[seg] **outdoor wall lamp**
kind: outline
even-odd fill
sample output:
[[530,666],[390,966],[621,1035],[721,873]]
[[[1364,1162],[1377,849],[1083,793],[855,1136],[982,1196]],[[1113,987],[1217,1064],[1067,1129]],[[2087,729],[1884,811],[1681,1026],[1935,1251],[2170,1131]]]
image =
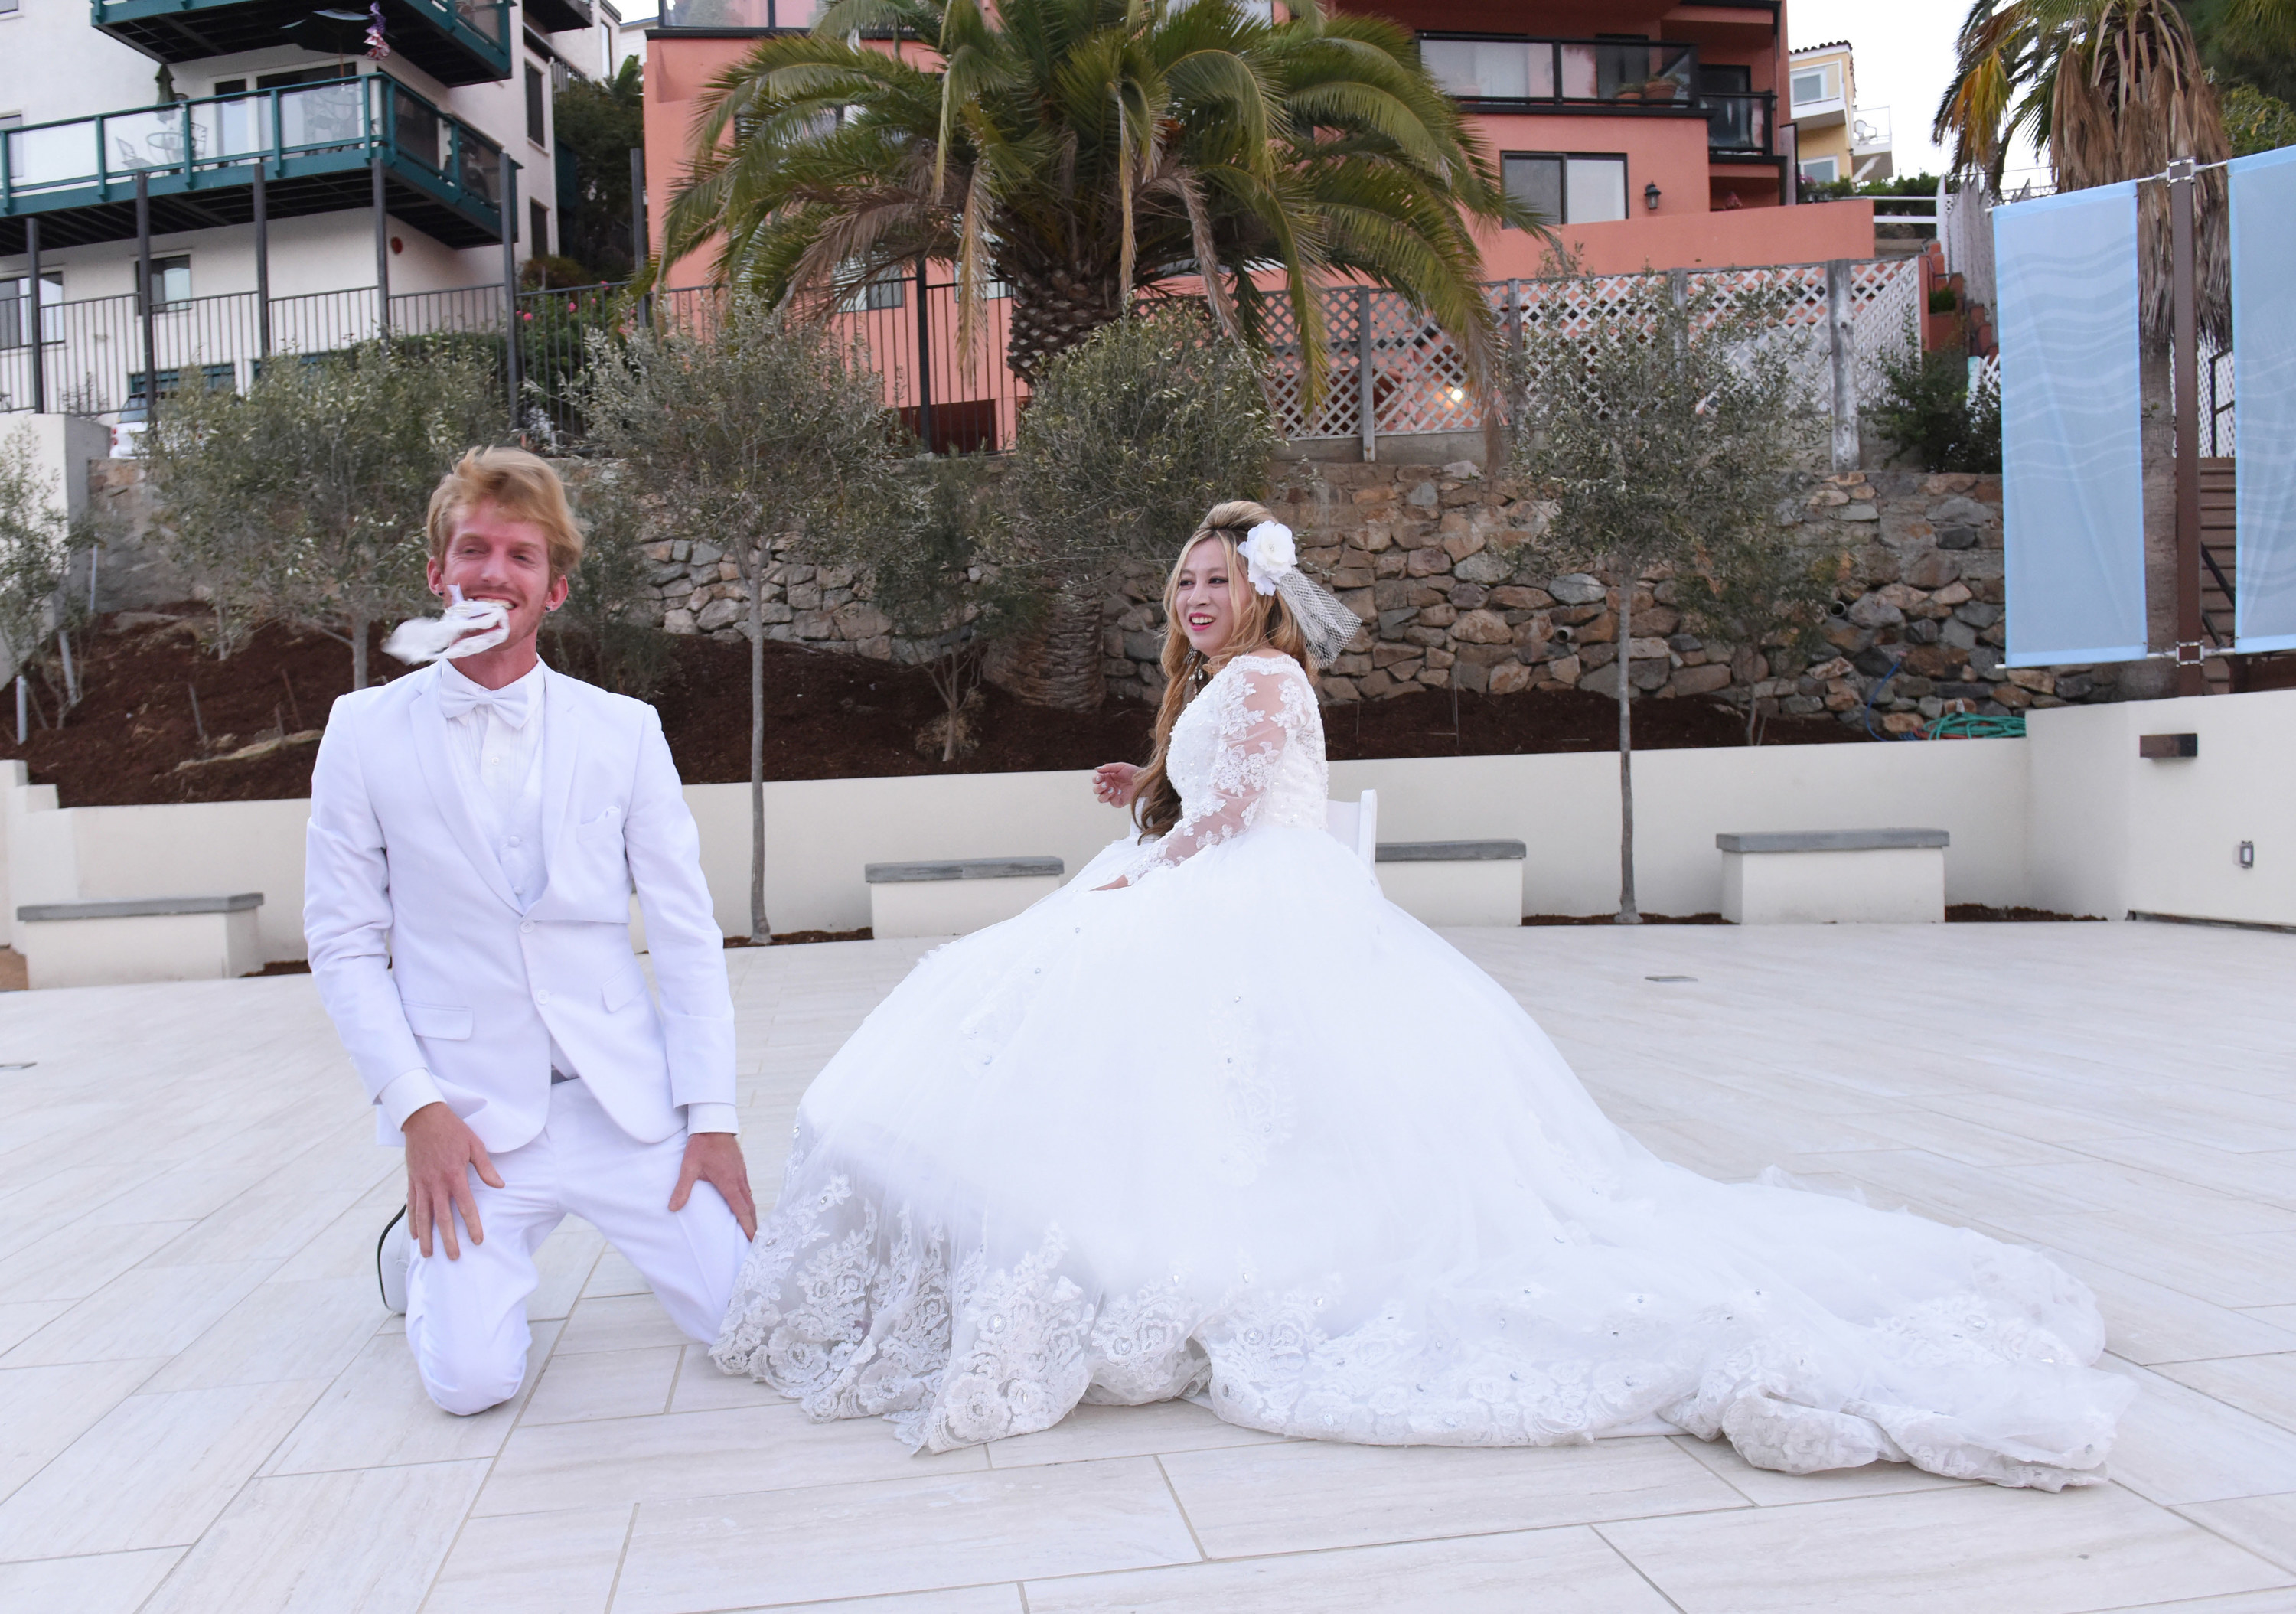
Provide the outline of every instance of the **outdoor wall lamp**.
[[1647,210],[1654,211],[1658,209],[1661,193],[1660,188],[1652,182],[1646,184],[1643,193]]

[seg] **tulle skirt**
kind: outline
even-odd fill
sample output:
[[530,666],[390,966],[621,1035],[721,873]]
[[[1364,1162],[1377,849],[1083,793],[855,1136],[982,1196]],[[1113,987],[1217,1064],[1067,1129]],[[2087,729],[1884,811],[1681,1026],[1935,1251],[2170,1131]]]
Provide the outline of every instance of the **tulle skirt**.
[[884,1415],[911,1446],[939,1450],[1049,1428],[1077,1405],[1198,1397],[1230,1422],[1289,1436],[1378,1444],[1536,1445],[1674,1430],[1731,1440],[1751,1463],[1794,1472],[1902,1460],[1941,1474],[2051,1489],[2096,1480],[2130,1385],[2095,1368],[2104,1331],[2089,1291],[2037,1251],[1769,1179],[1725,1185],[1660,1160],[1607,1119],[1533,1020],[1488,976],[1382,896],[1369,873],[1327,834],[1257,829],[1122,890],[1097,891],[1135,853],[1122,841],[1024,914],[931,952],[835,1056],[804,1096],[783,1191],[741,1274],[714,1357],[796,1398],[816,1419]]

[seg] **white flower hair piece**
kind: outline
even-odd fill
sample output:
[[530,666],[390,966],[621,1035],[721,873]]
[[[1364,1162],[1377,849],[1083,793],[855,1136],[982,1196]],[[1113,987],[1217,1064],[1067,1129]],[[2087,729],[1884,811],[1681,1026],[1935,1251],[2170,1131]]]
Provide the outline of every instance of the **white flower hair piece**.
[[1293,531],[1279,522],[1267,521],[1251,527],[1237,551],[1247,561],[1247,576],[1256,592],[1264,597],[1275,594],[1280,578],[1297,570],[1297,555]]
[[1251,527],[1237,551],[1247,561],[1247,575],[1256,593],[1263,596],[1280,595],[1300,627],[1309,652],[1318,664],[1329,665],[1362,628],[1363,621],[1328,588],[1300,569],[1294,533],[1283,524],[1268,520]]

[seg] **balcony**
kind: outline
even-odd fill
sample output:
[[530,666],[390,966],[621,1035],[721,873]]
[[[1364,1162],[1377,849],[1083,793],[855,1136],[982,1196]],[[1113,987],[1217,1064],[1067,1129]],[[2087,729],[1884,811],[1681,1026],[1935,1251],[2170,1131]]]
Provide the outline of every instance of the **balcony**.
[[1675,42],[1544,38],[1517,36],[1431,33],[1419,36],[1423,62],[1448,93],[1466,106],[1487,112],[1521,113],[1562,109],[1705,118],[1710,151],[1718,156],[1769,156],[1775,96],[1764,92],[1701,92],[1697,46]]
[[809,29],[821,12],[824,0],[665,0],[661,15],[662,25],[668,28],[748,31]]
[[7,131],[0,150],[0,254],[25,250],[25,218],[39,217],[44,248],[125,239],[135,235],[135,182],[139,172],[147,177],[154,233],[242,224],[252,220],[252,179],[258,162],[266,174],[267,214],[275,218],[365,209],[371,204],[369,161],[381,156],[390,213],[455,249],[501,241],[502,154],[499,146],[382,74],[373,75],[37,125]]
[[[317,20],[346,37],[327,42],[306,37],[315,21],[311,0],[93,0],[93,26],[161,62],[182,63],[295,42],[318,49],[357,49],[348,42],[365,29],[364,5],[343,4],[341,20],[317,12]],[[444,85],[461,86],[504,79],[512,70],[510,0],[381,0],[387,39],[395,53]]]
[[553,33],[588,28],[594,24],[594,14],[589,0],[526,0],[525,14],[529,23],[541,32]]

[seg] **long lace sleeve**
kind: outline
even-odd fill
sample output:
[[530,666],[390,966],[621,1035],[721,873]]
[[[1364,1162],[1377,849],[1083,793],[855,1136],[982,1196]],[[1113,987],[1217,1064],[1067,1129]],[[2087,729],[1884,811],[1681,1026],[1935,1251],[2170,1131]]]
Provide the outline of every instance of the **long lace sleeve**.
[[1200,792],[1184,791],[1189,809],[1170,832],[1146,847],[1127,877],[1135,882],[1159,869],[1178,864],[1254,826],[1259,821],[1261,806],[1289,749],[1308,742],[1317,719],[1313,692],[1303,671],[1289,657],[1255,656],[1234,662],[1197,698],[1209,704],[1214,746],[1208,785]]

